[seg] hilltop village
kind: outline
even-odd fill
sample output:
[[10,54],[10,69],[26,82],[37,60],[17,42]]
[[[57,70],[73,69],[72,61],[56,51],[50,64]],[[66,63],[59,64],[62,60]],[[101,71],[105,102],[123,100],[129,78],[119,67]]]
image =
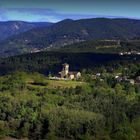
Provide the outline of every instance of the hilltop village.
[[[78,80],[83,79],[82,75],[80,71],[69,71],[69,69],[70,65],[68,63],[64,63],[63,65],[62,63],[62,71],[58,72],[58,74],[54,76],[51,76],[50,74],[49,79],[52,80],[66,80],[64,81],[71,80]],[[108,73],[110,76],[113,75],[113,79],[117,82],[119,83],[121,82],[125,83],[129,83],[133,85],[135,84],[139,84],[140,82],[140,77],[139,75],[134,77],[132,77],[129,75],[124,75],[121,73],[113,73],[113,74],[109,72]],[[100,81],[104,81],[104,73],[97,73],[99,72],[95,73],[91,75],[89,74],[93,80],[99,79]]]
[[[61,53],[49,53],[47,54],[42,52],[37,54],[14,57],[1,60],[1,64],[5,66],[0,68],[6,71],[6,63],[8,71],[10,67],[25,71],[25,70],[29,71],[29,68],[33,68],[34,72],[16,72],[0,77],[0,90],[1,94],[0,99],[1,103],[0,116],[0,129],[3,131],[0,134],[0,139],[3,137],[12,136],[19,139],[35,137],[32,140],[37,140],[41,139],[52,140],[57,139],[60,135],[63,140],[67,139],[68,140],[91,140],[95,139],[99,140],[140,140],[132,138],[139,136],[139,119],[136,121],[140,108],[140,65],[139,56],[135,57],[131,56],[125,58],[125,56],[118,60],[113,60],[113,55],[108,54],[106,55],[87,54],[83,56],[83,53],[73,54],[67,52],[65,55]],[[111,59],[111,62],[107,63],[103,63],[106,57]],[[95,60],[100,60],[101,64],[95,65]],[[56,73],[53,75],[46,76],[50,71]],[[126,139],[130,137],[127,131],[132,133],[131,139]],[[46,73],[40,73],[41,69],[42,68]],[[89,132],[84,135],[83,132]],[[104,137],[101,137],[100,131]],[[9,130],[4,132],[3,129]],[[124,137],[121,137],[123,133]],[[80,137],[76,137],[77,134]]]

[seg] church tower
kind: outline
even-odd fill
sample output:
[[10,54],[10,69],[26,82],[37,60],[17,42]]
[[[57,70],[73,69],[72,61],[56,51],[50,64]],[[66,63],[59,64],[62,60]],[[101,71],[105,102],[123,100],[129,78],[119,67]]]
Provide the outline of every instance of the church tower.
[[65,63],[63,65],[63,71],[65,76],[67,76],[69,72],[69,64]]
[[67,78],[69,73],[69,64],[65,63],[63,64],[63,68],[61,72],[58,73],[61,75],[61,78]]

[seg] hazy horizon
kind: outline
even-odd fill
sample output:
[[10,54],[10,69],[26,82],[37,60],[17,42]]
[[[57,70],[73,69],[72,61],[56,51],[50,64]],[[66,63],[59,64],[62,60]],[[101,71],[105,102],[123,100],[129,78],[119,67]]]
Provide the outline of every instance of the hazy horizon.
[[74,20],[74,21],[78,20],[82,20],[86,19],[84,20],[89,19],[98,19],[102,18],[109,19],[125,19],[136,20],[140,20],[140,19],[136,18],[122,17],[105,17],[101,16],[101,18],[99,15],[98,17],[94,17],[88,18],[85,17],[77,19],[67,18],[57,21],[53,22],[55,21],[33,21],[19,20],[3,20],[1,21],[0,19],[0,22],[17,22],[15,21],[19,22],[23,22],[34,23],[48,23],[46,22],[51,23],[55,23],[60,22],[64,20]]
[[140,10],[140,1],[136,0],[131,1],[129,0],[120,1],[122,0],[115,1],[113,0],[108,0],[104,1],[100,0],[78,0],[74,1],[74,0],[69,1],[59,0],[27,0],[21,1],[15,0],[9,1],[11,0],[6,0],[4,1],[0,0],[0,21],[17,21],[38,22],[57,22],[66,19],[75,19],[98,18],[102,18],[100,17],[107,18],[125,18],[136,19],[140,19],[140,14],[139,16]]

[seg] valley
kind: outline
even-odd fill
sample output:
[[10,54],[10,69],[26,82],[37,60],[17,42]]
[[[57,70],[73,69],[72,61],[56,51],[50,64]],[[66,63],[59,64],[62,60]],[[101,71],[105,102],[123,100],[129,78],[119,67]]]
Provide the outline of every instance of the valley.
[[46,26],[46,23],[38,23],[40,27],[30,29],[26,31],[16,33],[0,42],[0,139],[33,140],[140,140],[140,54],[140,32],[139,28],[140,20],[124,19],[118,19],[96,18],[92,19],[72,20],[68,19]]

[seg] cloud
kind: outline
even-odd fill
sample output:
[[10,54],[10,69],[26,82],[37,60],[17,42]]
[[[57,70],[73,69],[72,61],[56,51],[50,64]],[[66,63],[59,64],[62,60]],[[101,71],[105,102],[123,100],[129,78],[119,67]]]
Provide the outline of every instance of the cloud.
[[4,9],[6,8],[1,8],[0,11],[1,15],[0,13],[0,19],[1,21],[14,20],[21,20],[35,22],[43,21],[48,22],[56,22],[60,20],[61,20],[57,14],[57,12],[56,14],[53,10],[49,9],[45,9],[33,8],[28,9],[30,8],[8,8]]
[[82,18],[103,17],[118,17],[116,16],[123,17],[138,18],[139,20],[140,16],[139,14],[140,12],[140,1],[136,0],[85,0],[0,0],[0,19],[1,21],[14,20],[35,21],[47,21],[56,22],[67,18],[78,19]]
[[57,22],[64,19],[69,18],[73,19],[88,18],[96,17],[98,16],[88,15],[71,14],[60,13],[55,11],[51,9],[39,8],[0,8],[0,19],[1,21],[18,20],[34,22]]
[[44,8],[0,8],[0,21],[6,21],[17,20],[21,21],[38,22],[57,22],[61,20],[69,18],[72,19],[80,19],[87,18],[104,17],[112,18],[121,17],[128,17],[126,16],[120,16],[104,15],[99,15],[87,14],[65,13],[59,12],[52,9]]

